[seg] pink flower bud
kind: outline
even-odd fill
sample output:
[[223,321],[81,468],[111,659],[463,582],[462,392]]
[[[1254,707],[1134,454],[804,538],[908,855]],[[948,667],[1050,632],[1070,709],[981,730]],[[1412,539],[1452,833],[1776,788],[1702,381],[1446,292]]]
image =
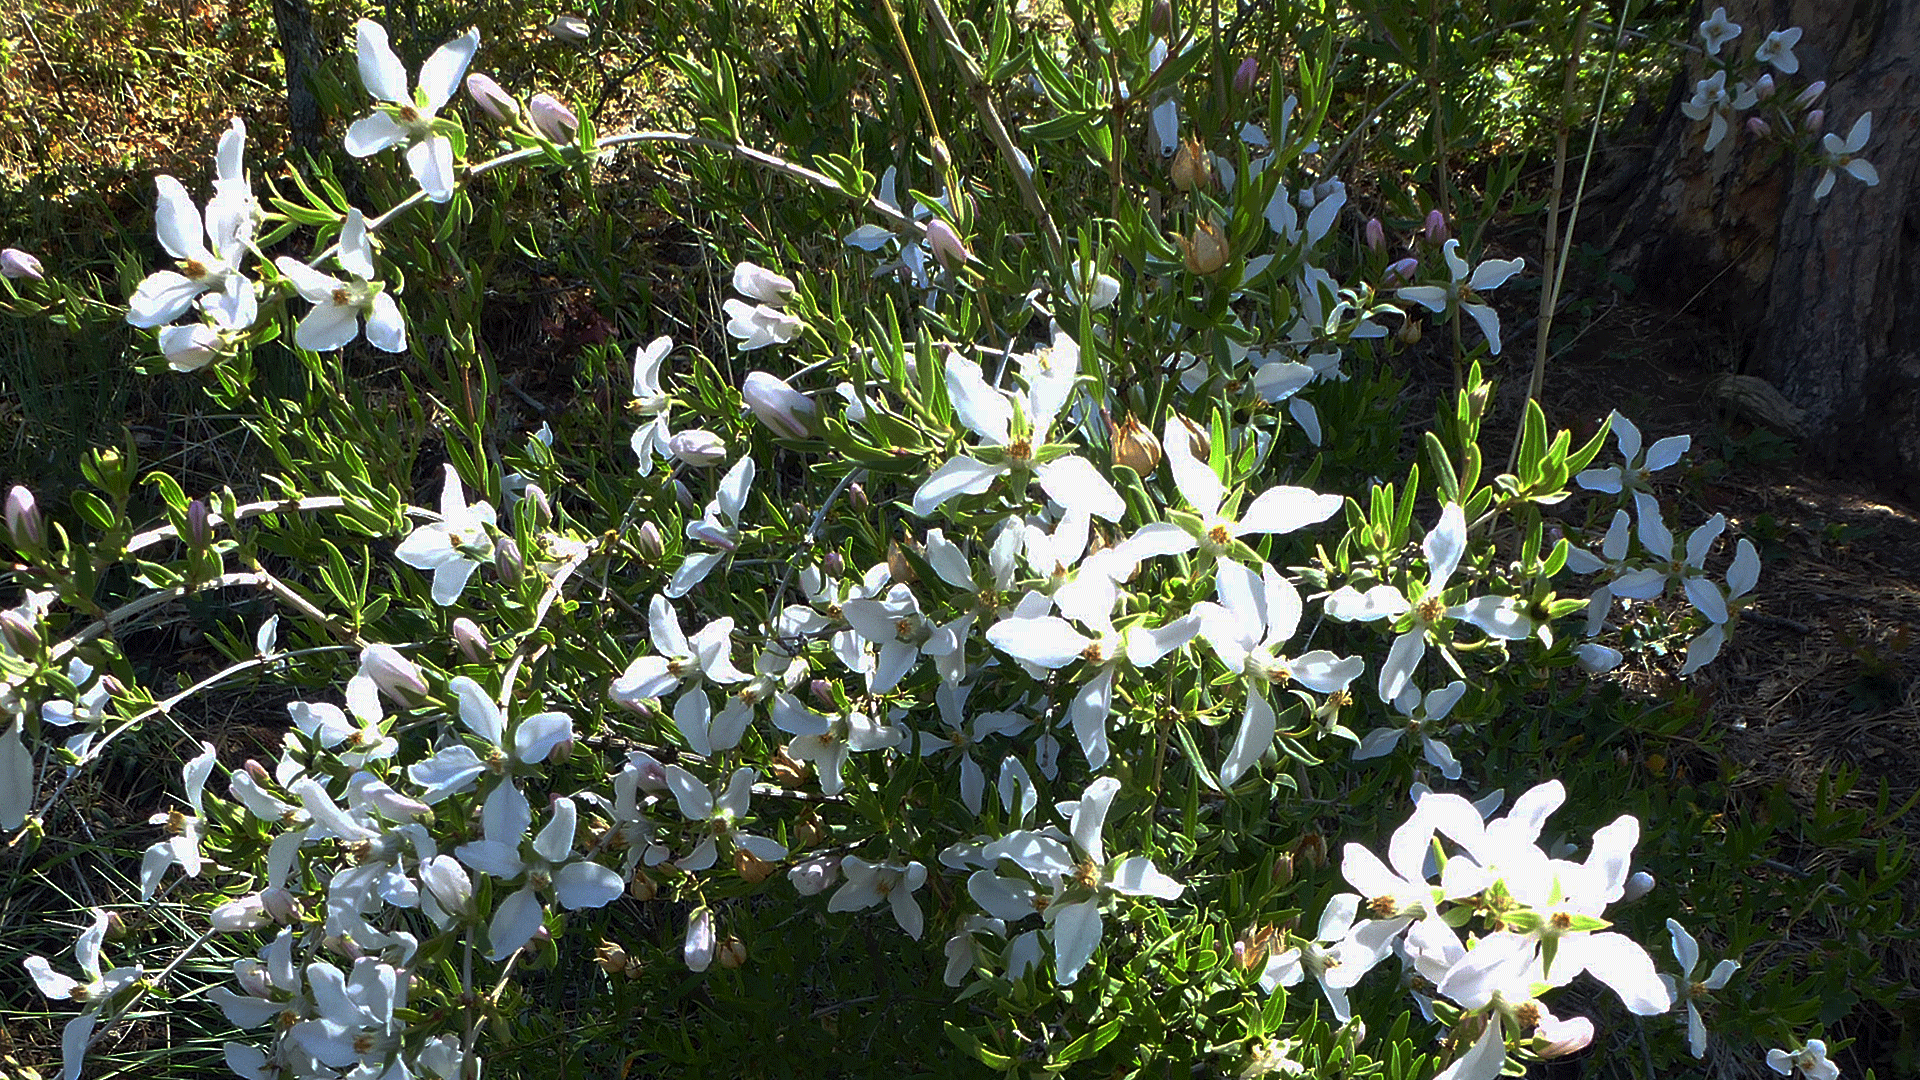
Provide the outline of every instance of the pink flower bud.
[[39,634],[32,621],[18,611],[12,609],[0,612],[0,636],[15,653],[23,655],[33,655],[38,653],[41,644]]
[[31,490],[17,484],[10,491],[5,502],[4,516],[7,529],[15,547],[23,551],[40,548],[44,542],[44,523]]
[[1413,281],[1419,265],[1418,258],[1408,257],[1399,260],[1389,265],[1386,271],[1386,283],[1391,284],[1396,280],[1407,282]]
[[1624,883],[1621,902],[1630,903],[1639,900],[1651,892],[1656,887],[1656,879],[1650,874],[1644,871],[1636,871]]
[[1756,82],[1754,88],[1757,100],[1765,101],[1771,98],[1777,90],[1771,73],[1761,76]]
[[376,642],[365,647],[360,655],[360,672],[370,677],[379,689],[398,704],[408,705],[427,695],[428,687],[418,667],[390,645]]
[[758,420],[776,434],[785,438],[806,439],[812,434],[818,408],[811,399],[795,390],[783,380],[767,372],[756,371],[747,374],[742,387],[743,399]]
[[1386,239],[1382,222],[1376,217],[1368,220],[1365,226],[1365,243],[1370,250],[1376,252],[1384,252],[1386,245]]
[[716,945],[712,914],[705,906],[696,909],[689,921],[683,946],[683,958],[689,969],[696,972],[705,972],[712,962]]
[[1431,243],[1442,244],[1449,238],[1449,229],[1444,215],[1436,208],[1430,212],[1425,221],[1424,231],[1426,239]]
[[290,925],[297,919],[298,907],[295,897],[287,888],[276,886],[262,890],[260,897],[264,909],[269,917],[276,923],[282,925]]
[[210,922],[213,929],[225,933],[236,933],[259,929],[268,925],[271,921],[262,904],[260,895],[256,893],[218,905],[210,914]]
[[272,997],[274,989],[267,966],[259,960],[249,959],[235,961],[234,970],[235,979],[249,996],[264,999]]
[[1542,1016],[1535,1032],[1535,1049],[1540,1057],[1549,1059],[1569,1055],[1585,1048],[1592,1043],[1596,1031],[1591,1020],[1584,1016],[1575,1016],[1562,1021],[1549,1015]]
[[944,221],[935,218],[927,224],[927,238],[934,256],[942,265],[950,270],[969,259],[969,253],[964,243],[954,229]]
[[674,434],[669,440],[669,452],[678,460],[695,467],[705,467],[721,463],[726,459],[727,449],[725,442],[719,435],[704,429],[688,429]]
[[1755,135],[1763,138],[1771,134],[1771,127],[1764,119],[1758,116],[1752,116],[1747,119],[1746,128]]
[[591,36],[591,25],[584,19],[577,16],[562,14],[554,18],[546,28],[549,34],[558,40],[571,44],[579,44],[587,42]]
[[530,102],[529,109],[534,126],[545,137],[555,142],[571,142],[579,127],[579,120],[574,112],[552,95],[543,92],[534,96]]
[[509,123],[518,116],[520,109],[518,102],[491,77],[483,73],[474,72],[468,75],[465,84],[469,96],[485,115],[498,122]]
[[524,574],[524,557],[516,540],[510,536],[504,536],[496,543],[494,555],[495,571],[503,582],[509,585],[516,585]]
[[186,515],[187,541],[195,549],[204,549],[211,542],[210,509],[207,499],[199,498],[190,502]]
[[1795,106],[1803,109],[1811,107],[1814,103],[1824,92],[1827,86],[1826,81],[1816,81],[1803,90],[1794,100]]
[[823,569],[828,575],[836,577],[844,573],[846,565],[844,556],[837,551],[828,551],[823,559]]
[[1241,62],[1236,71],[1233,82],[1233,88],[1236,96],[1244,98],[1252,93],[1257,79],[1259,68],[1257,59],[1249,56]]
[[1155,36],[1164,37],[1171,37],[1173,26],[1173,12],[1170,0],[1156,0],[1151,12],[1150,21],[1150,30]]
[[1817,133],[1822,130],[1824,123],[1824,110],[1814,109],[1807,113],[1805,119],[1807,130],[1812,133]]
[[832,684],[824,679],[816,679],[811,681],[809,688],[810,692],[815,700],[822,708],[831,709],[837,709],[837,704],[834,697]]
[[455,619],[451,626],[451,635],[454,642],[465,657],[471,662],[478,663],[491,654],[491,646],[483,631],[472,619],[463,616]]
[[44,272],[41,262],[33,255],[17,248],[7,248],[0,251],[0,276],[15,280],[28,279],[39,281],[44,280]]

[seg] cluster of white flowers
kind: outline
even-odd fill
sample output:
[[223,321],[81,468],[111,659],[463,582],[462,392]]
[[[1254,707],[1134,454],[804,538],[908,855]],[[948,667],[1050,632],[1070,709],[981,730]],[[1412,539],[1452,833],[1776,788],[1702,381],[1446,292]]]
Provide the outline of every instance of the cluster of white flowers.
[[[1861,156],[1872,133],[1872,112],[1866,112],[1856,119],[1844,139],[1833,132],[1822,133],[1826,113],[1816,105],[1827,84],[1816,80],[1790,99],[1778,96],[1772,71],[1788,77],[1800,72],[1800,61],[1793,51],[1803,35],[1802,27],[1792,27],[1770,33],[1760,41],[1745,66],[1730,48],[1723,59],[1722,50],[1745,31],[1729,19],[1725,7],[1718,7],[1697,27],[1705,55],[1718,67],[1697,82],[1692,95],[1680,108],[1688,118],[1710,124],[1703,148],[1710,153],[1723,143],[1741,114],[1767,103],[1773,119],[1757,115],[1747,118],[1747,126],[1755,135],[1798,134],[1811,143],[1812,136],[1821,136],[1813,155],[1821,171],[1812,196],[1817,201],[1831,193],[1837,173],[1844,172],[1870,187],[1879,184],[1878,171]],[[1749,82],[1740,76],[1755,71],[1763,72]]]

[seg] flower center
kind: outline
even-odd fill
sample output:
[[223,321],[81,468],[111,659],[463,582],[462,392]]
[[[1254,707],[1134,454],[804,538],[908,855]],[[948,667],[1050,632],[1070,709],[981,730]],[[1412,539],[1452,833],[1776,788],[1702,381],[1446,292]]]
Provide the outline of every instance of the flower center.
[[179,264],[183,275],[190,279],[198,281],[208,276],[209,270],[205,264],[196,259],[186,259]]
[[1030,461],[1032,457],[1032,445],[1030,439],[1020,438],[1012,441],[1006,448],[1006,455],[1009,462],[1022,463]]
[[1368,911],[1376,919],[1392,918],[1398,913],[1399,905],[1396,899],[1391,896],[1380,896],[1372,899],[1368,902]]
[[1422,599],[1417,609],[1417,616],[1422,623],[1431,624],[1436,622],[1443,618],[1446,612],[1446,605],[1443,599],[1437,595],[1430,595]]

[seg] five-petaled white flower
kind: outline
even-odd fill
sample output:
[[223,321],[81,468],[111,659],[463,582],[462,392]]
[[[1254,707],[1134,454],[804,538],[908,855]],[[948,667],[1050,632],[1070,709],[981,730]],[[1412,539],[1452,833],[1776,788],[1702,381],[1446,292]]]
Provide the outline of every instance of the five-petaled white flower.
[[871,863],[849,854],[842,859],[840,869],[847,880],[829,900],[828,911],[847,912],[865,909],[886,900],[897,922],[916,941],[924,932],[924,914],[912,894],[924,885],[927,875],[926,866],[915,860],[902,865],[893,863]]
[[336,258],[352,279],[346,282],[321,272],[292,257],[281,256],[275,264],[290,279],[301,296],[316,306],[297,325],[294,341],[301,348],[319,352],[341,348],[359,336],[363,317],[369,344],[392,354],[407,350],[405,325],[398,305],[382,284],[373,280],[372,246],[363,214],[357,209],[349,210],[341,232]]
[[602,907],[623,893],[624,884],[619,874],[607,867],[576,856],[573,845],[577,824],[577,807],[570,797],[555,798],[549,823],[533,837],[529,853],[522,853],[533,820],[529,803],[511,783],[503,783],[494,791],[512,793],[503,798],[488,797],[483,812],[483,839],[463,845],[454,852],[465,865],[506,882],[526,875],[526,885],[500,903],[488,927],[492,960],[502,960],[532,939],[545,917],[539,893],[550,892],[557,903],[570,910]]
[[740,299],[729,299],[722,306],[729,319],[726,330],[729,335],[739,339],[738,350],[744,352],[792,341],[806,325],[802,320],[784,310],[796,287],[791,279],[751,262],[740,262],[736,267],[733,277],[733,288],[758,303],[750,304]]
[[23,964],[43,994],[53,1001],[85,1003],[94,1006],[66,1024],[62,1039],[63,1061],[62,1080],[78,1080],[84,1056],[96,1023],[99,1007],[143,974],[141,966],[117,967],[102,973],[101,950],[110,922],[108,912],[96,911],[93,923],[79,935],[74,947],[75,958],[88,981],[82,982],[54,970],[48,960],[39,956],[29,956]]
[[1696,1002],[1709,992],[1722,989],[1741,965],[1732,959],[1721,960],[1704,980],[1696,979],[1701,959],[1697,940],[1676,921],[1670,918],[1665,922],[1671,934],[1672,951],[1681,968],[1679,977],[1663,974],[1659,977],[1677,1004],[1684,1003],[1687,1015],[1689,1051],[1697,1059],[1705,1056],[1707,1033]]
[[1337,1020],[1344,1024],[1352,1015],[1346,992],[1391,952],[1391,941],[1400,929],[1389,920],[1370,919],[1356,924],[1363,898],[1353,893],[1343,893],[1332,897],[1323,913],[1314,939],[1292,938],[1288,947],[1270,956],[1258,980],[1263,990],[1271,993],[1276,988],[1294,986],[1310,973],[1321,985]]
[[1502,347],[1498,314],[1492,307],[1480,301],[1477,293],[1500,286],[1525,267],[1524,259],[1487,260],[1472,268],[1458,254],[1459,240],[1449,238],[1442,252],[1449,269],[1450,281],[1444,286],[1426,285],[1401,288],[1395,293],[1399,298],[1420,304],[1436,314],[1445,314],[1458,310],[1472,317],[1480,327],[1488,340],[1492,355],[1499,355]]
[[983,494],[998,477],[1009,477],[1017,496],[1024,496],[1028,478],[1037,480],[1047,496],[1064,507],[1112,521],[1120,518],[1125,506],[1119,494],[1089,461],[1071,452],[1071,447],[1046,445],[1054,423],[1072,395],[1080,364],[1080,347],[1067,333],[1056,331],[1051,346],[1021,358],[1020,369],[1029,386],[1024,394],[1012,394],[987,384],[977,363],[950,352],[945,364],[946,387],[956,418],[983,441],[971,454],[957,455],[931,474],[916,491],[911,502],[914,513],[925,518],[955,496]]
[[1742,537],[1737,544],[1735,556],[1725,575],[1727,586],[1720,611],[1712,612],[1701,609],[1711,624],[1688,644],[1686,661],[1681,670],[1681,676],[1689,675],[1716,659],[1725,641],[1726,628],[1745,602],[1745,598],[1757,584],[1760,568],[1758,552],[1750,540]]
[[686,537],[712,545],[720,550],[685,554],[664,592],[667,597],[676,599],[684,596],[738,547],[741,519],[756,471],[754,459],[743,456],[722,478],[715,498],[707,504],[701,520],[687,523],[684,530]]
[[1830,132],[1823,137],[1824,170],[1814,192],[1814,198],[1818,200],[1825,197],[1832,189],[1837,171],[1844,171],[1868,186],[1877,186],[1880,178],[1874,166],[1858,156],[1871,136],[1872,112],[1865,112],[1853,125],[1844,140]]
[[1652,492],[1652,474],[1670,467],[1679,461],[1690,446],[1691,435],[1679,435],[1662,438],[1643,448],[1643,435],[1635,424],[1616,410],[1610,414],[1608,422],[1624,464],[1585,469],[1575,477],[1576,484],[1586,489],[1612,494],[1631,492]]
[[344,147],[354,157],[365,157],[403,143],[410,172],[430,199],[438,203],[450,200],[455,186],[452,142],[434,129],[436,116],[454,94],[479,45],[478,29],[470,29],[465,35],[441,47],[422,65],[417,88],[409,94],[405,69],[389,45],[387,31],[375,22],[363,19],[356,24],[357,67],[364,86],[376,98],[375,111],[350,125]]
[[1457,780],[1461,775],[1461,766],[1446,743],[1435,737],[1434,730],[1439,728],[1468,689],[1464,681],[1456,680],[1443,687],[1429,692],[1423,697],[1417,687],[1410,681],[1392,702],[1393,707],[1405,720],[1405,726],[1383,727],[1370,732],[1352,753],[1353,760],[1365,760],[1384,756],[1398,746],[1403,736],[1412,733],[1422,742],[1425,759],[1448,779]]
[[188,877],[198,877],[204,864],[200,846],[205,834],[201,819],[205,785],[217,762],[215,748],[204,740],[200,745],[202,752],[184,765],[182,772],[188,803],[194,813],[187,815],[176,810],[156,813],[149,823],[166,825],[169,836],[148,848],[143,858],[140,872],[142,901],[151,899],[164,873],[170,866],[178,864]]
[[651,475],[656,458],[671,457],[669,416],[671,401],[660,381],[661,366],[674,345],[671,337],[661,336],[635,352],[631,387],[633,396],[628,408],[647,419],[631,436],[630,445],[639,462],[638,472],[643,476]]
[[458,474],[451,463],[444,465],[444,485],[440,503],[440,520],[417,528],[397,546],[396,555],[402,562],[421,570],[430,570],[433,575],[432,598],[440,606],[450,606],[457,600],[474,571],[494,556],[494,543],[488,531],[496,522],[495,512],[487,501],[466,504]]
[[1722,70],[1697,82],[1693,97],[1681,105],[1682,112],[1693,120],[1711,120],[1709,132],[1703,149],[1712,152],[1730,131],[1730,118],[1734,113],[1752,107],[1757,100],[1757,92],[1746,83],[1739,84],[1730,96],[1726,86],[1726,71]]

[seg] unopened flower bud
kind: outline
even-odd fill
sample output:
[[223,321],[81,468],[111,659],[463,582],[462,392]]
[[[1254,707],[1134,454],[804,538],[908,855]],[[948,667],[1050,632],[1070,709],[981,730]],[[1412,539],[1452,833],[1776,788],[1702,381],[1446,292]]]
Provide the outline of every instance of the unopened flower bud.
[[495,570],[502,581],[510,585],[516,585],[520,580],[524,571],[524,559],[516,540],[510,536],[502,536],[496,544],[494,555]]
[[1181,142],[1170,167],[1171,180],[1178,190],[1186,192],[1212,188],[1211,156],[1197,139],[1190,138]]
[[1325,838],[1317,833],[1307,833],[1297,842],[1293,853],[1297,868],[1298,863],[1304,862],[1316,869],[1324,869],[1328,863]]
[[10,609],[0,612],[0,637],[16,654],[33,655],[38,653],[41,644],[38,632],[32,621],[18,611]]
[[9,534],[15,547],[23,551],[37,549],[45,543],[44,522],[32,492],[24,486],[15,485],[10,491],[5,502],[4,518]]
[[889,571],[894,582],[909,585],[917,581],[917,573],[907,558],[900,543],[895,542],[889,545],[887,560]]
[[704,972],[713,961],[716,944],[712,913],[707,907],[703,906],[694,911],[689,920],[683,946],[683,958],[688,968],[696,972]]
[[632,880],[628,883],[627,892],[633,899],[644,902],[652,899],[657,894],[658,884],[646,872],[637,870]]
[[770,772],[775,782],[786,788],[798,788],[806,781],[808,773],[807,765],[789,756],[784,749],[777,751],[770,768]]
[[839,858],[822,856],[806,860],[795,865],[788,872],[789,879],[799,893],[804,896],[817,895],[833,885],[839,876]]
[[849,506],[856,511],[864,511],[870,507],[870,499],[863,484],[856,482],[849,485],[847,492],[847,498]]
[[1591,1020],[1584,1016],[1575,1016],[1562,1021],[1546,1013],[1536,1028],[1533,1044],[1535,1052],[1543,1059],[1562,1057],[1586,1048],[1594,1039],[1595,1029]]
[[360,654],[360,671],[370,677],[383,693],[398,704],[409,705],[428,694],[428,687],[418,667],[389,644],[375,643],[365,647]]
[[186,534],[185,538],[190,546],[196,549],[205,549],[211,541],[210,506],[205,498],[197,498],[190,502],[186,515]]
[[1794,100],[1795,106],[1803,109],[1811,107],[1816,100],[1823,94],[1828,84],[1824,81],[1816,81],[1803,90]]
[[421,884],[444,912],[457,917],[471,915],[473,891],[471,877],[454,856],[439,855],[421,864],[419,873]]
[[285,887],[275,886],[262,890],[260,897],[265,911],[274,922],[280,925],[290,925],[295,922],[298,914],[298,906],[294,894]]
[[272,775],[262,763],[255,759],[249,758],[243,764],[243,769],[256,783],[264,785],[272,782]]
[[32,254],[16,248],[7,248],[0,251],[0,276],[16,280],[44,280],[44,272],[41,262]]
[[697,467],[706,467],[721,463],[726,459],[727,449],[725,442],[719,435],[704,429],[687,429],[672,435],[669,440],[669,449],[674,457],[686,464]]
[[1151,475],[1162,461],[1163,451],[1159,440],[1130,413],[1112,431],[1111,440],[1113,465],[1128,467],[1143,478]]
[[749,884],[758,884],[766,880],[774,871],[773,865],[742,848],[734,850],[734,867],[739,876]]
[[1294,876],[1294,858],[1292,854],[1283,851],[1276,855],[1270,870],[1270,879],[1276,885],[1284,885],[1290,882]]
[[1245,98],[1252,93],[1257,79],[1259,68],[1257,58],[1247,57],[1241,62],[1236,71],[1233,82],[1233,90],[1237,97]]
[[1376,217],[1367,220],[1364,230],[1365,245],[1373,252],[1384,252],[1386,248],[1386,239],[1383,223]]
[[811,695],[822,708],[829,709],[837,708],[832,685],[827,679],[815,679],[810,682],[809,688]]
[[744,944],[739,938],[730,936],[718,943],[715,952],[715,959],[722,968],[732,970],[737,969],[744,965],[747,955]]
[[520,500],[532,505],[534,514],[534,523],[536,527],[543,527],[551,523],[554,516],[549,498],[540,484],[528,482],[523,490]]
[[1179,423],[1187,435],[1189,449],[1195,458],[1203,462],[1209,460],[1211,448],[1211,434],[1209,429],[1185,417],[1176,414],[1173,419]]
[[1384,285],[1391,286],[1397,281],[1411,283],[1419,268],[1419,259],[1412,257],[1408,257],[1395,261],[1386,268]]
[[825,574],[833,577],[837,577],[844,573],[846,568],[845,558],[837,549],[826,553],[822,560],[822,568]]
[[970,253],[964,242],[951,225],[935,217],[926,224],[926,237],[933,255],[940,265],[951,271],[968,260]]
[[248,958],[235,961],[234,967],[235,980],[249,996],[263,999],[270,998],[274,992],[274,987],[266,964],[258,960]]
[[451,637],[456,646],[469,662],[478,663],[491,654],[491,645],[481,628],[470,618],[463,616],[455,619],[451,626]]
[[1771,98],[1777,90],[1772,75],[1768,73],[1761,76],[1754,85],[1755,94],[1758,101],[1765,101]]
[[817,813],[810,809],[797,820],[792,833],[796,848],[803,849],[810,848],[817,845],[827,838],[828,833]]
[[1164,38],[1171,36],[1173,27],[1173,10],[1170,0],[1156,0],[1151,11],[1150,20],[1150,30],[1153,35]]
[[785,380],[765,371],[755,371],[747,375],[742,386],[743,399],[756,418],[777,435],[793,439],[804,439],[812,436],[817,416],[817,406],[809,397],[793,389]]
[[467,76],[465,84],[468,95],[484,114],[495,121],[509,124],[521,113],[517,100],[489,76],[475,71]]
[[1403,345],[1410,346],[1418,344],[1424,335],[1420,323],[1416,318],[1408,317],[1396,333],[1397,340]]
[[1814,109],[1806,114],[1805,123],[1806,129],[1811,133],[1819,133],[1824,127],[1824,109]]
[[573,111],[552,95],[543,92],[535,95],[530,101],[529,110],[534,127],[547,138],[555,142],[571,142],[579,127],[579,119]]
[[629,963],[629,957],[623,947],[614,942],[602,940],[596,948],[595,962],[608,976],[624,974]]
[[587,42],[591,36],[591,26],[585,19],[573,15],[563,14],[555,17],[546,27],[549,34],[558,40],[571,44],[579,44]]
[[208,916],[212,929],[225,933],[237,933],[260,929],[268,925],[272,921],[265,911],[258,894],[251,894],[216,906]]
[[1764,119],[1758,116],[1752,116],[1747,119],[1746,126],[1749,131],[1756,136],[1764,138],[1771,133],[1771,127]]
[[634,541],[635,550],[644,558],[650,560],[657,560],[663,557],[665,551],[663,535],[654,521],[646,521],[637,529]]
[[1449,237],[1449,230],[1445,216],[1436,208],[1430,212],[1425,221],[1424,232],[1425,237],[1430,243],[1443,244]]
[[106,940],[115,942],[127,939],[130,934],[130,929],[123,915],[117,911],[109,911],[105,933]]
[[1656,878],[1646,871],[1635,871],[1623,885],[1621,902],[1630,903],[1643,898],[1656,887]]
[[1230,249],[1225,235],[1209,221],[1196,222],[1194,230],[1190,237],[1176,235],[1175,239],[1181,249],[1185,268],[1196,276],[1208,276],[1216,273],[1225,266],[1230,257]]

